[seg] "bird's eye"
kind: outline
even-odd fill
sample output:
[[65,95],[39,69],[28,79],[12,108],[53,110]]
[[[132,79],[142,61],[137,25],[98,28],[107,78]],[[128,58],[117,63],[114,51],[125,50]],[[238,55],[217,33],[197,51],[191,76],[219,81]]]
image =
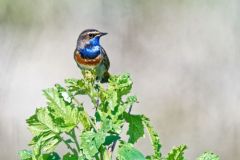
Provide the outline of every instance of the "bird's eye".
[[89,36],[91,38],[95,37],[94,36],[94,34],[90,33]]

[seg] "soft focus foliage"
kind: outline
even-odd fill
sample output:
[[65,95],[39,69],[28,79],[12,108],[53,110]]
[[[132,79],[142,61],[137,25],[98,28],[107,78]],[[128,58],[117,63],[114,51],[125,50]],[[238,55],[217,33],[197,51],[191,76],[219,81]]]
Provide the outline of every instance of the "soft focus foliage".
[[197,160],[220,160],[219,156],[213,153],[209,152],[206,152],[202,154]]

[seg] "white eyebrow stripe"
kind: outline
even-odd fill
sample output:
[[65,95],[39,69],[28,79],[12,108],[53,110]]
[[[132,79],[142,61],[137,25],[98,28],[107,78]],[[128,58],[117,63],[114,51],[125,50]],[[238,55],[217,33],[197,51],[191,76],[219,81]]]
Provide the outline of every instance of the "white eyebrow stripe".
[[96,34],[100,33],[96,31],[92,31],[87,34]]

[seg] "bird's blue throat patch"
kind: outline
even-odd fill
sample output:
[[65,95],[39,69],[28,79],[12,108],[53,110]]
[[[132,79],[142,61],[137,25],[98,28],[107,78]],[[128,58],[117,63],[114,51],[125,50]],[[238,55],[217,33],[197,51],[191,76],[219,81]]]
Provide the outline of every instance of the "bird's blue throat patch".
[[91,59],[95,58],[99,55],[101,50],[100,43],[99,41],[100,37],[96,37],[90,40],[89,41],[84,47],[85,48],[82,48],[78,49],[82,57]]

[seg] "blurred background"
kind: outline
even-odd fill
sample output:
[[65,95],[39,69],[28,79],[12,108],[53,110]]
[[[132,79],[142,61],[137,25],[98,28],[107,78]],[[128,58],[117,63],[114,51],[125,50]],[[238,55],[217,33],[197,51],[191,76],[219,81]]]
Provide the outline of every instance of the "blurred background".
[[[133,113],[144,113],[150,118],[161,139],[163,153],[169,151],[174,145],[187,144],[188,148],[186,155],[188,159],[192,160],[201,153],[210,150],[220,155],[223,160],[235,160],[240,159],[240,29],[240,1],[236,0],[127,0],[116,1],[108,0],[90,0],[86,1],[74,0],[0,0],[0,120],[0,160],[17,160],[17,150],[25,149],[30,141],[31,135],[26,126],[25,119],[32,115],[36,107],[46,105],[41,90],[52,86],[56,83],[63,83],[65,78],[80,78],[81,74],[73,59],[73,54],[78,36],[83,29],[94,28],[110,33],[101,39],[101,43],[107,52],[111,62],[110,72],[116,74],[127,72],[131,74],[134,81],[133,93],[138,96],[140,103],[133,108]],[[151,153],[151,148],[147,138],[138,142],[136,146],[145,153]]]

